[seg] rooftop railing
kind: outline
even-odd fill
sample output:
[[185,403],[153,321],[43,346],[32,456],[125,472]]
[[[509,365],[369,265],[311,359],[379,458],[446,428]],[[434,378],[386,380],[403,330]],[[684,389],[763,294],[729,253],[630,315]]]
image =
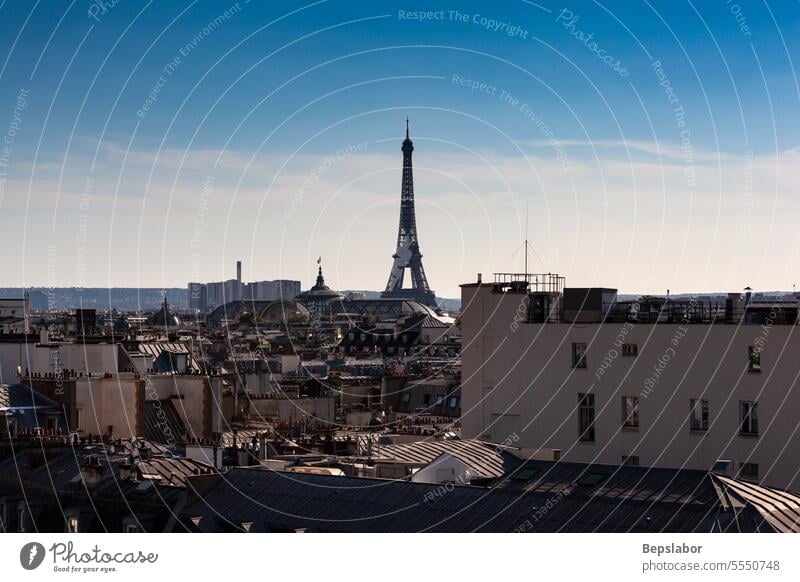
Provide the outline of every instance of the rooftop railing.
[[565,277],[552,273],[539,274],[535,273],[494,273],[494,284],[499,287],[503,288],[514,287],[519,287],[526,288],[532,292],[562,293],[565,285]]
[[732,305],[716,301],[670,301],[659,304],[637,301],[616,302],[609,307],[605,313],[598,309],[589,308],[566,310],[560,305],[545,310],[536,311],[534,301],[530,302],[528,314],[528,323],[617,323],[664,324],[732,324],[755,325],[798,325],[799,305],[774,305],[766,304]]

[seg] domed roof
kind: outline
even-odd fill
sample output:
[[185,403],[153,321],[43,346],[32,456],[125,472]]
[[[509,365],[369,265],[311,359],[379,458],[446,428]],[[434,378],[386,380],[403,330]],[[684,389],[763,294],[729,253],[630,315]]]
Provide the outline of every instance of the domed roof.
[[165,296],[161,309],[149,317],[147,321],[148,325],[155,326],[171,326],[176,327],[181,325],[181,320],[171,309],[167,303],[166,297]]
[[283,299],[271,301],[261,312],[259,317],[266,322],[275,323],[284,323],[293,317],[309,317],[309,310],[298,301]]
[[324,300],[342,299],[343,295],[336,291],[331,289],[325,283],[321,267],[320,265],[318,272],[318,276],[316,280],[316,284],[310,289],[298,295],[295,299],[301,302],[311,300],[315,301]]

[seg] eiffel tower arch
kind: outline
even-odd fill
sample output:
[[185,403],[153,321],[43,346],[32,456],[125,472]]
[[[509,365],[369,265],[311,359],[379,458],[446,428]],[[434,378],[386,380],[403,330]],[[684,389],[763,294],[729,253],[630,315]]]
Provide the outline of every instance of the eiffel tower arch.
[[[396,250],[393,256],[393,263],[385,290],[382,294],[381,298],[399,298],[413,300],[436,309],[435,293],[430,289],[422,262],[416,225],[412,161],[413,143],[409,136],[409,127],[407,118],[406,137],[402,145],[403,161],[400,216]],[[404,288],[404,283],[410,277],[411,287]]]

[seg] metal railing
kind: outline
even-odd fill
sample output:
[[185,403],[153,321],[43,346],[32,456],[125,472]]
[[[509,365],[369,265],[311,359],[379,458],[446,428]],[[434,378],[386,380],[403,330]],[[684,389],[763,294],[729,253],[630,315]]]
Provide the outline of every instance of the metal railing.
[[730,306],[724,302],[710,301],[671,301],[658,305],[650,303],[633,301],[617,302],[611,305],[604,315],[601,311],[586,308],[566,311],[559,305],[546,309],[544,313],[535,311],[535,301],[530,301],[527,322],[532,323],[635,323],[642,324],[731,324],[754,325],[798,325],[799,321],[800,306],[778,306],[763,304],[744,306]]
[[565,285],[565,277],[559,275],[555,273],[494,273],[494,285],[502,289],[505,288],[526,288],[532,292],[562,293]]

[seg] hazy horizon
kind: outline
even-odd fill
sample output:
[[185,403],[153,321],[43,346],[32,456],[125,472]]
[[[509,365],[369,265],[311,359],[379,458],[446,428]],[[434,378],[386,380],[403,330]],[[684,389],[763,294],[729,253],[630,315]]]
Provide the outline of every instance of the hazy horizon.
[[527,234],[532,245],[529,271],[562,273],[570,286],[603,286],[649,293],[792,288],[800,262],[800,158],[797,105],[800,88],[792,59],[799,43],[797,11],[786,5],[746,5],[746,28],[725,3],[695,5],[575,2],[569,9],[546,3],[465,3],[457,9],[418,2],[358,4],[335,2],[278,6],[243,2],[148,6],[119,2],[94,16],[63,1],[35,6],[10,1],[0,6],[2,38],[7,57],[0,67],[0,132],[6,148],[0,152],[0,224],[8,242],[1,259],[4,286],[184,287],[187,282],[232,279],[236,260],[244,261],[244,280],[299,279],[307,289],[316,278],[316,258],[322,255],[326,282],[335,289],[383,289],[389,274],[399,215],[401,145],[408,115],[413,139],[417,220],[426,273],[437,296],[459,298],[458,285],[498,271],[522,271],[521,245]]

